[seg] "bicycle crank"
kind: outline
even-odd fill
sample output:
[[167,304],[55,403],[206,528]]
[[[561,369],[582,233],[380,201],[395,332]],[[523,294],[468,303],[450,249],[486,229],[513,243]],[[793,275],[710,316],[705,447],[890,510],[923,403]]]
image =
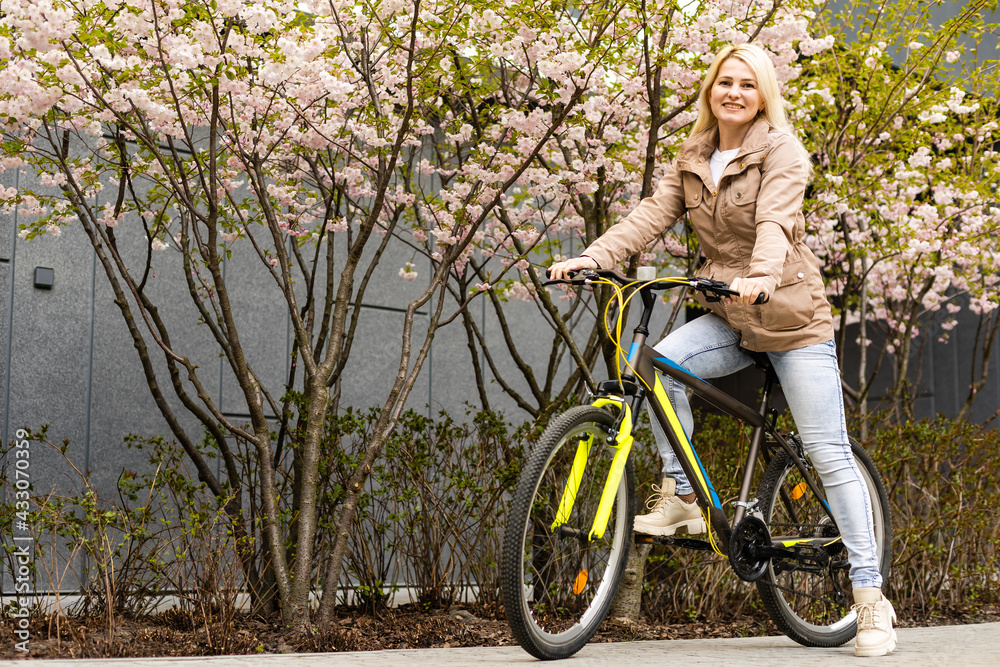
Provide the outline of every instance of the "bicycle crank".
[[740,579],[747,582],[754,582],[761,578],[767,570],[769,557],[759,555],[761,548],[765,549],[771,545],[770,531],[761,519],[752,515],[748,515],[740,521],[734,530],[729,542],[729,558],[732,568]]

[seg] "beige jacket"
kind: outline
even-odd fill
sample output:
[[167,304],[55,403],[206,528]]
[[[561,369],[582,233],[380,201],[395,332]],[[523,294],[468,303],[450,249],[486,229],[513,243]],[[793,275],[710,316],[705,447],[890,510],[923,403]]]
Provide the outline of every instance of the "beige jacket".
[[686,139],[670,171],[659,181],[655,193],[641,201],[634,211],[589,246],[583,254],[594,259],[603,268],[612,267],[623,259],[640,251],[687,212],[689,223],[697,235],[705,261],[698,275],[729,283],[736,277],[759,278],[770,296],[769,303],[759,306],[705,302],[701,294],[698,301],[720,316],[741,335],[744,348],[754,351],[785,351],[832,340],[834,334],[830,305],[826,298],[818,260],[804,242],[803,196],[809,177],[809,166],[792,136],[773,130],[760,118],[750,128],[736,157],[725,169],[716,188],[708,166],[718,138],[715,128]]

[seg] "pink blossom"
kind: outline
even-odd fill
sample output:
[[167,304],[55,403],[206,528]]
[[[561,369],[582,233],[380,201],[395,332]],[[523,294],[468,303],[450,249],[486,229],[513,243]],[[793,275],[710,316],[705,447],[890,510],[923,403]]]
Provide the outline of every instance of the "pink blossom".
[[925,146],[919,148],[916,152],[907,159],[907,163],[912,167],[929,167],[931,163],[930,149]]
[[398,275],[405,280],[411,282],[418,276],[418,272],[414,271],[415,265],[411,262],[406,262],[404,266],[399,269]]
[[331,232],[338,233],[347,231],[347,223],[345,219],[341,218],[337,218],[330,221],[326,224],[326,229]]

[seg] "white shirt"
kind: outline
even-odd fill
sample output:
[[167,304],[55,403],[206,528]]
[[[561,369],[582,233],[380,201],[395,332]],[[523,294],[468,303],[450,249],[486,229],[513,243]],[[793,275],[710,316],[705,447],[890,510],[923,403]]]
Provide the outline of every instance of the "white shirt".
[[710,166],[711,174],[716,185],[717,185],[726,166],[735,158],[739,151],[739,148],[723,151],[716,149],[710,159]]

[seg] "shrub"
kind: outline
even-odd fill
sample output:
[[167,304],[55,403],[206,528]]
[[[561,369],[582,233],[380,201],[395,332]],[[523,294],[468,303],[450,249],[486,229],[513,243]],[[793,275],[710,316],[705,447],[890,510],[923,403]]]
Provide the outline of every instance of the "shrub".
[[[443,412],[434,418],[407,411],[367,483],[345,563],[354,587],[340,591],[340,600],[376,612],[401,585],[409,586],[417,602],[430,609],[466,600],[495,608],[500,599],[497,560],[509,502],[529,444],[537,433],[529,424],[515,429],[496,413],[476,412],[464,425]],[[90,564],[80,585],[85,610],[109,615],[142,612],[151,600],[170,592],[182,596],[192,624],[217,627],[218,650],[226,649],[224,628],[230,626],[243,582],[228,520],[204,486],[193,482],[170,441],[132,439],[130,445],[146,447],[152,466],[147,474],[122,471],[117,500],[100,499],[88,485],[78,496],[33,496],[37,545],[52,583],[72,566],[70,559],[85,553]],[[895,532],[895,560],[887,590],[901,616],[912,621],[942,613],[971,612],[1000,600],[1000,585],[995,567],[1000,551],[1000,432],[941,417],[882,429],[865,443],[883,474],[891,498]],[[652,623],[678,622],[694,618],[719,622],[759,608],[755,588],[737,579],[722,556],[659,546],[652,549],[646,574],[642,609]],[[378,414],[346,410],[328,420],[322,468],[322,522],[317,533],[317,552],[327,559],[333,539],[332,519]],[[701,414],[696,436],[699,455],[726,507],[736,497],[750,430],[718,414]],[[660,460],[642,417],[633,449],[640,504],[660,478]],[[9,525],[9,511],[0,516]]]
[[[478,412],[468,424],[460,424],[443,412],[435,420],[412,411],[405,412],[394,436],[389,441],[385,455],[374,467],[352,535],[347,561],[351,578],[358,584],[356,601],[373,609],[387,601],[389,582],[409,584],[418,602],[429,607],[446,606],[460,598],[494,604],[500,599],[497,561],[505,511],[524,458],[524,447],[506,422],[493,412]],[[329,451],[344,453],[327,459],[328,473],[324,504],[337,502],[364,445],[364,437],[377,419],[377,410],[361,415],[349,409],[329,422]],[[324,507],[320,515],[333,517],[332,507]],[[324,525],[324,533],[334,526]]]
[[[943,417],[881,429],[864,443],[883,475],[892,505],[895,557],[887,591],[901,617],[912,620],[925,619],[936,614],[974,612],[984,605],[1000,603],[1000,583],[996,567],[1000,554],[1000,432]],[[692,616],[719,622],[758,607],[755,588],[740,581],[716,554],[656,546],[648,561],[643,611],[654,622],[676,622]],[[744,460],[750,432],[724,416],[701,414],[695,438],[700,457],[726,506],[737,495],[740,472],[736,465]],[[654,447],[635,447],[640,503],[651,482],[659,483],[660,462]]]
[[974,610],[982,605],[1000,602],[1000,584],[996,565],[1000,560],[1000,434],[997,430],[984,430],[970,423],[940,417],[885,428],[873,435],[870,450],[884,477],[892,503],[896,538],[894,568],[889,589],[896,605],[904,615],[920,616],[940,613],[946,610]]

